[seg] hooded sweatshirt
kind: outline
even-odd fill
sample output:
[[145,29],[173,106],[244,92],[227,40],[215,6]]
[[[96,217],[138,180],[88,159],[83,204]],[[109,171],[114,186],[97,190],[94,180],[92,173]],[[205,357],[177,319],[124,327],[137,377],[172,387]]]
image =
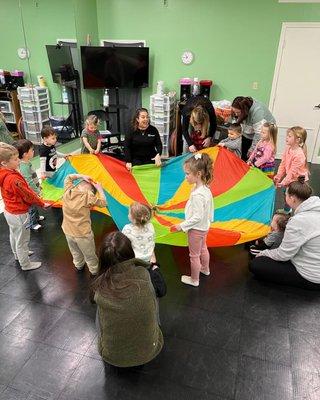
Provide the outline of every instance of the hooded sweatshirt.
[[0,184],[2,197],[4,202],[6,211],[12,214],[22,214],[27,213],[31,205],[37,205],[43,208],[44,203],[40,197],[29,187],[26,181],[23,177],[18,171],[10,169],[4,168],[0,168]]
[[286,227],[283,240],[280,246],[277,249],[261,251],[260,255],[266,256],[278,261],[291,261],[300,275],[307,280],[315,283],[320,284],[320,198],[316,196],[312,196],[300,204],[295,211],[294,216],[289,221]]
[[67,235],[75,237],[86,237],[92,234],[90,212],[91,208],[95,206],[100,207],[105,207],[106,203],[104,199],[101,199],[95,195],[91,190],[85,191],[80,190],[74,182],[72,176],[68,176],[64,182],[64,186],[65,192],[63,196],[63,203],[62,207],[63,213],[62,231]]

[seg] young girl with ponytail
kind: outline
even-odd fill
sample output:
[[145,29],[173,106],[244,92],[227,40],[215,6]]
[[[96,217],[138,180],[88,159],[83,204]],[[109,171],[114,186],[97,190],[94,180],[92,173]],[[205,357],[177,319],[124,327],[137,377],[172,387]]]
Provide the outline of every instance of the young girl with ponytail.
[[187,182],[194,185],[194,187],[185,208],[185,221],[180,224],[171,227],[171,232],[182,231],[187,232],[188,237],[189,251],[191,270],[191,276],[183,275],[180,280],[186,284],[193,286],[199,286],[199,274],[210,275],[210,267],[209,269],[210,257],[206,242],[206,238],[214,215],[213,200],[211,191],[208,186],[212,179],[212,172],[213,168],[211,158],[205,153],[197,153],[188,159],[184,164],[185,177]]

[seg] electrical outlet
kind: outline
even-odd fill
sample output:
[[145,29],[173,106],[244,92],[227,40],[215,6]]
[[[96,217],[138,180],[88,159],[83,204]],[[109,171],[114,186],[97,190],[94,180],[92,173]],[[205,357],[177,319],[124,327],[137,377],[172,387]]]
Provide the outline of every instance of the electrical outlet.
[[253,82],[252,83],[252,89],[257,90],[258,88],[258,83],[259,82],[255,81]]

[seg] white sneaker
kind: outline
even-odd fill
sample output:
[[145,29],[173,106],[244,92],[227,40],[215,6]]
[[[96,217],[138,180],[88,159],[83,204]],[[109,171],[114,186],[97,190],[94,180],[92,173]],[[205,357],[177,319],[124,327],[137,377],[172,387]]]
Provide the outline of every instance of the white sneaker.
[[27,267],[22,267],[20,268],[24,271],[34,270],[37,269],[41,267],[41,262],[31,262],[29,266]]
[[30,228],[34,231],[37,231],[42,228],[42,225],[38,224],[35,225]]
[[41,215],[40,214],[38,220],[41,221],[45,220],[45,217]]
[[206,270],[200,270],[200,273],[206,276],[210,276],[210,270],[204,271]]
[[194,281],[191,277],[191,276],[182,275],[181,280],[182,283],[186,284],[196,287],[200,286],[199,285],[199,281]]

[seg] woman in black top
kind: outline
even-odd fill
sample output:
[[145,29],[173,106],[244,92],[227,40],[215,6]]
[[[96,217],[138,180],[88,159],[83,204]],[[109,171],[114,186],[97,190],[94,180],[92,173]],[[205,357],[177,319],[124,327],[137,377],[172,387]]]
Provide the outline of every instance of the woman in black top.
[[140,108],[136,112],[132,122],[133,131],[126,135],[124,144],[125,154],[126,168],[130,171],[134,165],[139,165],[155,163],[156,166],[161,166],[162,142],[158,130],[153,126],[149,124],[149,117],[148,110],[144,108]]

